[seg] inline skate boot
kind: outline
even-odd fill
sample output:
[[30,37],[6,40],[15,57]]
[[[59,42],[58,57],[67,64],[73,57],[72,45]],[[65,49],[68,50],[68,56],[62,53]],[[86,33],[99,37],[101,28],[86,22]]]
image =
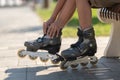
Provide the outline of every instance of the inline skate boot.
[[82,66],[86,66],[89,62],[93,65],[94,65],[96,64],[98,60],[96,56],[95,55],[97,49],[97,45],[96,43],[94,29],[92,28],[82,31],[80,30],[79,29],[77,34],[79,37],[78,41],[74,44],[72,44],[70,48],[61,52],[61,55],[64,59],[64,61],[61,61],[60,68],[63,70],[67,69],[70,65],[72,68],[76,68],[80,63]]
[[[31,41],[26,41],[24,44],[24,45],[26,48],[26,50],[19,50],[18,52],[18,56],[21,57],[26,57],[24,56],[29,55],[29,58],[33,60],[37,59],[38,56],[42,62],[46,62],[50,59],[52,60],[50,61],[54,64],[56,64],[60,62],[60,60],[64,59],[58,54],[57,53],[59,52],[61,44],[61,35],[62,35],[61,31],[58,37],[50,38],[49,36],[45,35],[43,37],[39,37],[38,39]],[[44,50],[48,52],[42,52],[37,50]]]

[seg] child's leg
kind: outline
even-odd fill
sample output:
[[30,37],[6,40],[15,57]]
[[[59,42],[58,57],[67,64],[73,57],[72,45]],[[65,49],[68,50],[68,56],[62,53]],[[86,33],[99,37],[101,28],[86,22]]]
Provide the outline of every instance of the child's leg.
[[[47,36],[48,35],[51,37],[55,37],[53,36],[58,35],[60,29],[61,30],[62,29],[71,17],[73,14],[75,10],[76,6],[75,0],[66,0],[66,4],[65,2],[64,6],[61,11],[59,15],[58,16],[58,17],[54,23],[52,24],[51,25],[48,30],[47,32]],[[57,34],[56,35],[56,33],[57,33]]]
[[97,47],[95,37],[94,29],[92,27],[92,18],[91,7],[89,3],[88,4],[88,0],[76,0],[76,5],[79,17],[80,26],[81,30],[81,33],[80,32],[79,30],[80,35],[79,33],[78,36],[81,37],[81,35],[82,33],[82,37],[83,41],[81,42],[80,39],[79,39],[78,43],[79,41],[80,43],[79,43],[74,47],[71,48],[73,49],[70,48],[66,50],[62,51],[61,55],[65,58],[68,59],[75,58],[81,56],[94,56],[94,55],[96,52]]
[[80,26],[82,30],[83,30],[92,26],[92,16],[91,7],[88,2],[88,0],[76,0],[76,4],[78,13]]
[[[61,44],[61,34],[62,36],[61,30],[58,35],[58,37],[53,37],[52,39],[46,36],[45,36],[42,38],[38,38],[37,40],[31,41],[27,41],[26,40],[25,45],[28,49],[29,50],[37,51],[37,50],[42,48],[43,49],[48,48],[45,50],[51,51],[48,53],[53,53],[58,52]],[[57,26],[60,26],[62,24],[63,26],[64,26],[69,19],[70,19],[73,14],[75,10],[76,4],[75,6],[75,1],[73,0],[67,0],[66,3],[65,3],[63,8],[58,16],[59,17],[55,20],[59,22],[57,23],[62,23],[60,24],[55,25]],[[58,49],[54,49],[52,48],[57,48],[58,46]],[[54,50],[56,52],[50,52]]]
[[66,0],[66,2],[58,17],[56,21],[57,22],[61,23],[60,24],[60,25],[65,26],[65,25],[69,20],[72,16],[76,8],[76,5],[75,0]]

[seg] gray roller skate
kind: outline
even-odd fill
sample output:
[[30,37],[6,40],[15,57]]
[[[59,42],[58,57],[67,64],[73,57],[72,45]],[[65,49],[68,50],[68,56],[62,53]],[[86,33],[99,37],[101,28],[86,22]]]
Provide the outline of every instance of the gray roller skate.
[[[60,62],[63,58],[58,54],[57,53],[59,52],[61,44],[61,37],[62,33],[60,33],[58,37],[50,38],[48,37],[50,36],[44,35],[43,37],[39,37],[38,39],[31,41],[26,41],[24,44],[26,48],[26,50],[22,50],[18,51],[18,56],[21,57],[26,57],[24,56],[29,55],[30,59],[34,60],[37,59],[38,56],[42,62],[45,62],[49,60],[47,59],[51,59],[51,62],[54,64],[56,64]],[[48,52],[40,52],[37,50],[44,50]]]
[[62,70],[67,69],[70,65],[72,68],[76,68],[80,63],[82,66],[86,66],[89,62],[93,65],[94,65],[96,64],[98,60],[96,56],[94,56],[96,52],[97,48],[95,37],[94,30],[95,29],[91,28],[82,32],[81,30],[78,30],[78,34],[79,38],[77,42],[74,44],[72,44],[70,48],[61,52],[61,56],[64,57],[64,61],[61,62],[60,67]]

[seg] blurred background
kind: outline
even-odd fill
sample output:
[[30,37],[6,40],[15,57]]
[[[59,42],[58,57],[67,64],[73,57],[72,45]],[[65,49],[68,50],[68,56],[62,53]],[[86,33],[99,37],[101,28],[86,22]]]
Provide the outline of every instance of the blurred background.
[[[0,0],[0,8],[13,8],[26,6],[28,7],[29,5],[29,9],[30,7],[32,11],[33,10],[35,14],[37,14],[39,18],[43,21],[44,21],[48,20],[52,13],[57,2],[57,0]],[[101,23],[98,19],[97,16],[97,11],[96,9],[92,9],[93,13],[93,24],[95,28],[96,34],[96,36],[108,36],[110,32],[110,28],[108,24]],[[75,28],[79,26],[78,15],[76,11],[75,13],[71,19],[63,30],[63,37],[76,37],[76,30]],[[73,33],[70,32],[72,31]]]
[[34,5],[32,6],[41,5],[43,6],[41,7],[48,8],[49,7],[49,3],[53,0],[0,0],[0,7],[16,7],[26,5],[31,3],[32,4]]
[[7,7],[20,6],[24,4],[27,0],[0,0],[0,7]]

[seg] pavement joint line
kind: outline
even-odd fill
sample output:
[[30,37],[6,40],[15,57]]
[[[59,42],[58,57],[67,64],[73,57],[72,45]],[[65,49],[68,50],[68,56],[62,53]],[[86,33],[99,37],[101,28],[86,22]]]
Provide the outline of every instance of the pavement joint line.
[[104,73],[110,71],[108,70],[103,70],[99,71],[101,70],[97,71],[98,70],[94,71],[87,71],[87,72],[92,74],[93,73],[97,74],[100,73]]
[[25,76],[26,80],[28,80],[27,77],[28,69],[26,65],[26,69],[25,73],[26,75]]
[[112,70],[109,68],[95,68],[93,69],[85,69],[88,70],[93,71],[104,70]]

